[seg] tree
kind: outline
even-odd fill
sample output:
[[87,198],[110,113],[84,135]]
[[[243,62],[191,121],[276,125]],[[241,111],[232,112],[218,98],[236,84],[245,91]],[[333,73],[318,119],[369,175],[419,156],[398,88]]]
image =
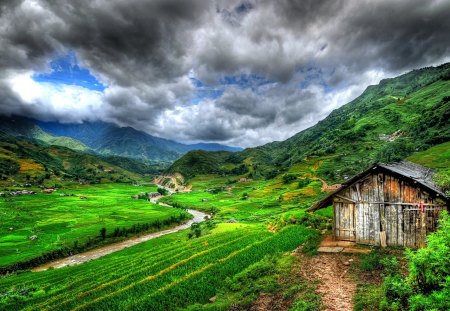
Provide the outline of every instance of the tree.
[[106,228],[102,227],[104,228],[101,228],[100,232],[102,240],[105,240],[106,238]]
[[164,188],[160,187],[158,187],[157,192],[164,196],[168,194],[168,190]]

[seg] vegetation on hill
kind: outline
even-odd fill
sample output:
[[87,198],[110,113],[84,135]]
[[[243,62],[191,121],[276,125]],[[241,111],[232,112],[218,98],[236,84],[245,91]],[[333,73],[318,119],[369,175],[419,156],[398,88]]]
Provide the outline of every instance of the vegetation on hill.
[[199,150],[190,152],[175,162],[169,169],[170,172],[177,172],[188,178],[190,178],[200,174],[222,174],[239,175],[244,173],[248,170],[244,166],[238,167],[233,167],[232,169],[228,169],[226,165],[222,165],[229,159],[231,153],[222,151],[210,152]]
[[[309,255],[315,254],[322,232],[330,232],[333,210],[329,208],[312,213],[305,212],[306,208],[326,195],[324,179],[329,183],[342,181],[376,161],[392,161],[404,158],[434,169],[438,173],[436,181],[445,186],[450,180],[449,126],[450,64],[438,67],[418,70],[370,87],[358,98],[337,110],[316,125],[283,142],[277,142],[235,153],[225,152],[191,151],[172,165],[168,171],[182,173],[193,187],[160,199],[178,209],[152,205],[138,198],[146,198],[141,186],[115,183],[99,185],[75,185],[72,181],[106,182],[140,180],[142,174],[153,173],[162,167],[157,163],[144,164],[139,161],[112,156],[89,155],[26,138],[17,139],[0,133],[0,170],[5,184],[30,182],[34,190],[39,183],[49,186],[57,184],[59,189],[57,193],[19,197],[13,201],[0,202],[0,215],[13,230],[0,233],[0,241],[7,252],[4,258],[11,263],[25,261],[45,252],[75,250],[93,240],[97,243],[145,228],[154,229],[150,224],[173,220],[174,215],[189,207],[212,214],[213,218],[184,231],[158,238],[81,265],[37,273],[23,272],[0,278],[0,308],[36,310],[45,309],[113,310],[132,309],[173,310],[177,309],[202,310],[250,309],[267,294],[280,298],[284,307],[293,310],[315,310],[320,308],[320,298],[314,291],[316,285],[290,273],[300,259],[299,252]],[[370,254],[351,257],[356,259],[344,273],[353,274],[359,282],[354,310],[448,309],[447,264],[442,262],[448,252],[448,216],[444,216],[440,231],[431,237],[428,249],[408,253],[409,272],[404,266],[403,250],[376,251]],[[69,191],[78,196],[59,197],[60,193]],[[37,235],[37,239],[30,239],[30,234]],[[151,192],[159,191],[154,185]]]
[[177,159],[183,154],[191,150],[195,150],[199,149],[213,151],[225,150],[230,151],[237,151],[241,149],[217,144],[200,144],[188,145],[150,135],[141,131],[136,130],[130,127],[120,127],[114,124],[102,122],[87,122],[80,124],[63,124],[52,122],[44,122],[34,121],[45,131],[56,136],[66,136],[71,137],[82,142],[98,153],[104,155],[113,155],[138,159],[142,161],[156,161],[171,162]]
[[[217,173],[217,168],[223,167],[234,168],[244,164],[253,178],[271,177],[285,170],[295,163],[299,163],[310,157],[326,157],[318,172],[321,177],[331,182],[338,182],[353,175],[376,162],[393,162],[404,158],[416,151],[426,150],[430,147],[450,140],[450,128],[447,123],[450,118],[450,64],[445,64],[438,67],[431,67],[413,71],[396,78],[383,80],[379,85],[368,87],[358,98],[334,111],[327,117],[314,126],[305,130],[282,142],[275,142],[218,158],[208,172],[206,165],[197,173]],[[188,153],[171,167],[170,171],[189,172],[188,176],[196,175],[195,168],[187,167],[195,156]],[[208,154],[201,154],[206,159]]]
[[[141,173],[146,170],[144,164],[134,164],[133,160],[126,160],[122,161],[117,159],[101,158],[97,156],[78,152],[68,148],[58,146],[48,145],[38,141],[25,138],[15,137],[0,133],[0,185],[9,186],[16,184],[27,184],[38,186],[53,187],[66,181],[77,181],[85,183],[116,182],[131,182],[141,180],[142,176],[137,173]],[[123,163],[125,168],[132,169],[136,174],[120,167]],[[150,167],[147,172],[153,171]]]
[[52,145],[60,146],[69,148],[78,151],[89,151],[89,147],[77,140],[66,136],[55,136],[51,135],[44,131],[31,120],[26,118],[16,117],[8,117],[0,116],[0,131],[9,136],[16,137],[26,138],[43,142]]
[[432,147],[424,151],[415,153],[408,158],[411,161],[433,169],[437,173],[434,177],[434,180],[447,194],[450,198],[450,142],[440,144]]

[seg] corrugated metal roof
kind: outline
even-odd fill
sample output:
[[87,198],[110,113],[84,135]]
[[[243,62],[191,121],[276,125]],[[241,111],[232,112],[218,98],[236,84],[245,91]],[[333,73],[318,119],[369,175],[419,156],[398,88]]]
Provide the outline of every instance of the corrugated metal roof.
[[397,173],[410,178],[428,188],[436,192],[445,197],[445,194],[442,189],[435,184],[433,180],[434,172],[430,169],[408,161],[403,161],[398,163],[388,164],[379,164],[379,166],[395,173]]

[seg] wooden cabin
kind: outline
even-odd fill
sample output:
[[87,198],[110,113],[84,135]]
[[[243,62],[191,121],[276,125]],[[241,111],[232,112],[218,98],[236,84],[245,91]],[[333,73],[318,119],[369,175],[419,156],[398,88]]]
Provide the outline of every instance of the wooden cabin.
[[433,174],[431,170],[410,162],[403,161],[398,163],[390,164],[378,164],[348,180],[338,189],[314,205],[308,210],[312,211],[332,205],[334,210],[333,231],[336,240],[352,241],[362,244],[388,246],[402,246],[415,248],[424,246],[427,234],[436,230],[440,212],[448,209],[449,201],[444,192],[435,185],[432,179]]

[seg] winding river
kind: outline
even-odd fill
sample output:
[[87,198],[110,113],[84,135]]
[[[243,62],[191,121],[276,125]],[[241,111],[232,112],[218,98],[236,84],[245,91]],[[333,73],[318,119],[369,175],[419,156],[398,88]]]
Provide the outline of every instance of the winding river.
[[[201,222],[205,220],[205,216],[210,216],[206,214],[195,210],[187,210],[193,217],[191,220],[181,225],[165,230],[144,235],[135,237],[119,242],[111,244],[85,252],[49,262],[32,269],[35,272],[46,270],[50,268],[61,268],[67,266],[77,265],[89,261],[97,259],[101,257],[123,249],[155,238],[189,228],[194,222]],[[172,206],[166,204],[160,203],[160,205],[170,207]]]

